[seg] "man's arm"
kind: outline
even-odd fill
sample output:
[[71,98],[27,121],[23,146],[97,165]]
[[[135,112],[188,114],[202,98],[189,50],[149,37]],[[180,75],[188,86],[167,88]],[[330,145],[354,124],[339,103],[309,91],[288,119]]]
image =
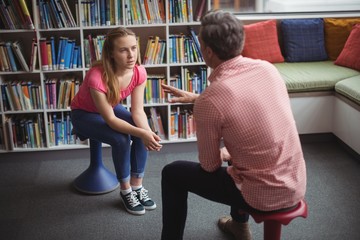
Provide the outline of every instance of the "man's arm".
[[169,102],[174,103],[194,103],[197,98],[200,95],[198,94],[197,94],[179,89],[168,85],[162,84],[161,85],[163,89],[166,94],[170,94],[175,97],[169,99]]

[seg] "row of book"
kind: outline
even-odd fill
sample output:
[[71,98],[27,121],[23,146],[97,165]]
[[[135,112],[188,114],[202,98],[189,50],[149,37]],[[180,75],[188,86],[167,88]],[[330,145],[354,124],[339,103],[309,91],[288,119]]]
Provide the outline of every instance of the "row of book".
[[144,103],[148,104],[159,103],[165,103],[166,101],[166,97],[165,93],[162,89],[161,84],[166,84],[166,79],[164,75],[148,75],[147,78],[145,90],[144,99]]
[[48,137],[50,146],[68,145],[75,144],[79,143],[77,136],[72,133],[73,126],[72,125],[71,119],[70,112],[62,112],[60,113],[48,113],[48,123],[49,135]]
[[188,27],[189,36],[182,34],[169,34],[169,63],[188,63],[203,62],[204,60],[200,48],[200,44],[197,35],[192,27]]
[[29,81],[14,81],[10,82],[1,84],[1,89],[4,111],[13,111],[26,110],[43,109],[43,103],[40,84]]
[[169,85],[187,91],[199,94],[203,92],[207,86],[208,84],[207,76],[208,76],[207,72],[207,68],[205,66],[201,66],[198,72],[193,72],[189,70],[189,69],[185,67],[181,67],[181,72],[180,74],[172,75],[169,80]]
[[205,12],[207,3],[207,0],[200,0],[198,1],[194,12],[193,7],[193,1],[191,0],[169,0],[169,22],[172,23],[184,23],[189,22],[200,21],[201,17]]
[[148,119],[148,123],[153,132],[154,132],[163,140],[167,139],[166,138],[166,134],[164,128],[162,116],[158,108],[152,107],[149,110],[147,115]]
[[[5,120],[4,129],[2,123],[0,126],[0,149],[14,150],[16,148],[42,148],[46,147],[46,138],[45,123],[41,113],[29,115],[17,115],[7,116]],[[48,113],[47,118],[49,146],[54,146],[74,144],[80,143],[76,136],[72,134],[72,126],[70,112],[62,112],[60,113]]]
[[19,41],[11,42],[12,41],[8,41],[6,42],[0,42],[0,71],[5,72],[10,72],[25,71],[29,72],[30,70],[29,66],[23,54]]
[[91,66],[92,62],[96,61],[101,59],[101,57],[103,46],[106,36],[107,35],[98,35],[94,37],[90,34],[83,40],[84,46],[84,57],[85,65],[88,69]]
[[0,0],[0,29],[35,29],[31,15],[26,0]]
[[176,107],[171,109],[170,123],[170,127],[169,140],[185,139],[194,138],[196,137],[196,126],[193,113],[191,108],[188,108],[184,106],[178,106]]
[[[58,79],[54,78],[45,80],[45,90],[44,95],[42,95],[40,85],[38,83],[34,83],[30,81],[14,81],[1,84],[1,89],[4,111],[23,111],[39,109],[43,109],[44,107],[47,109],[69,109],[71,101],[79,89],[80,81],[76,77],[66,76],[64,78]],[[43,102],[42,96],[46,97],[45,98],[45,102]]]
[[40,46],[41,65],[42,71],[55,70],[74,69],[78,68],[82,68],[82,60],[81,49],[80,45],[76,45],[76,39],[71,39],[67,37],[61,36],[58,41],[58,44],[55,43],[55,37],[50,37],[49,39],[45,38],[40,38],[39,42]]
[[[44,38],[43,36],[39,41],[41,61],[41,69],[44,71],[82,68],[82,58],[80,45],[76,45],[76,40],[68,37],[60,36],[56,43],[55,37]],[[32,41],[31,59],[30,57],[29,65],[24,56],[21,48],[21,44],[17,41],[13,42],[0,42],[0,71],[6,72],[9,71],[32,71],[37,69],[38,63],[37,53],[39,48],[35,37]],[[196,34],[193,29],[189,26],[189,37],[182,34],[173,34],[169,36],[169,58],[170,63],[186,63],[203,62],[203,58],[200,51],[200,46]],[[145,65],[157,64],[161,64],[165,62],[166,41],[157,36],[149,36],[146,49],[142,63]],[[90,33],[84,40],[85,67],[90,67],[93,61],[100,60],[103,46],[106,35],[98,35],[93,38]],[[138,59],[141,64],[140,42],[138,37]]]
[[164,63],[165,58],[166,40],[160,39],[160,37],[158,36],[149,36],[148,39],[147,45],[143,60],[143,64],[146,65],[156,64],[160,64]]
[[143,24],[162,23],[166,23],[165,16],[165,0],[125,0],[126,23],[126,24],[130,25],[135,24]]
[[165,132],[166,126],[164,123],[167,123],[162,120],[166,119],[160,108],[151,107],[148,112],[148,121],[149,125],[154,132],[163,140],[167,139],[170,140],[185,139],[196,138],[196,126],[193,114],[191,107],[182,106],[178,106],[171,109],[170,124],[169,133]]
[[81,0],[81,6],[83,13],[81,21],[82,21],[83,26],[104,26],[121,25],[122,23],[121,18],[122,20],[122,2],[119,0]]
[[[69,28],[77,26],[77,21],[74,17],[70,9],[66,0],[37,0],[37,8],[39,15],[40,24],[40,28],[44,29],[61,28]],[[77,13],[75,14],[78,16],[78,12],[77,1],[75,1],[76,9]]]
[[69,109],[71,101],[75,95],[78,91],[80,86],[80,80],[73,76],[66,76],[60,79],[54,78],[45,80],[45,105],[47,109]]
[[24,116],[20,115],[8,116],[5,121],[5,135],[3,131],[2,139],[4,140],[5,149],[12,150],[15,148],[41,148],[46,146],[44,122],[42,117],[40,113],[38,114],[29,116],[29,115]]

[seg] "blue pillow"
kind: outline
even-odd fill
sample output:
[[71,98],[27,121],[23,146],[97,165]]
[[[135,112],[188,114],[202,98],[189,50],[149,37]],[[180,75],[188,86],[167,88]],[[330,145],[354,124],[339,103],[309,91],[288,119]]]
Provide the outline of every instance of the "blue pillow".
[[285,19],[281,21],[281,30],[283,38],[284,53],[285,57],[285,61],[290,62],[299,62],[318,61],[327,60],[328,58],[325,47],[324,26],[323,19],[319,18],[314,19]]

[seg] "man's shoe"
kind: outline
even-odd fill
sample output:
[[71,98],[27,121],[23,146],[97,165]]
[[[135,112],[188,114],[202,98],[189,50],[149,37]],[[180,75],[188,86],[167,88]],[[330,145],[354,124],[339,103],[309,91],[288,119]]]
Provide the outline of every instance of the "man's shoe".
[[124,204],[125,208],[127,211],[128,212],[135,215],[141,215],[145,214],[145,210],[143,206],[139,201],[137,197],[137,193],[134,191],[133,191],[125,195],[123,195],[120,191],[120,194],[122,201]]
[[218,222],[218,225],[219,227],[223,232],[232,234],[235,238],[237,240],[251,240],[252,238],[249,225],[248,223],[240,223],[233,221],[233,219],[229,216],[225,216],[227,217],[221,217]]
[[137,193],[137,197],[142,206],[147,210],[152,210],[156,208],[156,203],[152,200],[151,199],[148,195],[148,190],[147,190],[143,187],[142,187],[139,189],[134,191]]

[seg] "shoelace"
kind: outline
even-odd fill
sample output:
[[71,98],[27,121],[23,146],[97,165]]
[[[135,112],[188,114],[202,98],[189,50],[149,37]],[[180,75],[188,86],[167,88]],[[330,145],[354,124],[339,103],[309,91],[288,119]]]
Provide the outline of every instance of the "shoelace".
[[148,190],[147,190],[143,188],[141,188],[141,189],[138,193],[140,196],[140,200],[144,201],[145,202],[149,200],[151,200],[147,193],[148,193]]
[[133,191],[134,192],[132,192],[126,196],[126,198],[128,202],[131,206],[132,207],[134,207],[140,204],[140,203],[136,196],[137,196],[137,193]]

